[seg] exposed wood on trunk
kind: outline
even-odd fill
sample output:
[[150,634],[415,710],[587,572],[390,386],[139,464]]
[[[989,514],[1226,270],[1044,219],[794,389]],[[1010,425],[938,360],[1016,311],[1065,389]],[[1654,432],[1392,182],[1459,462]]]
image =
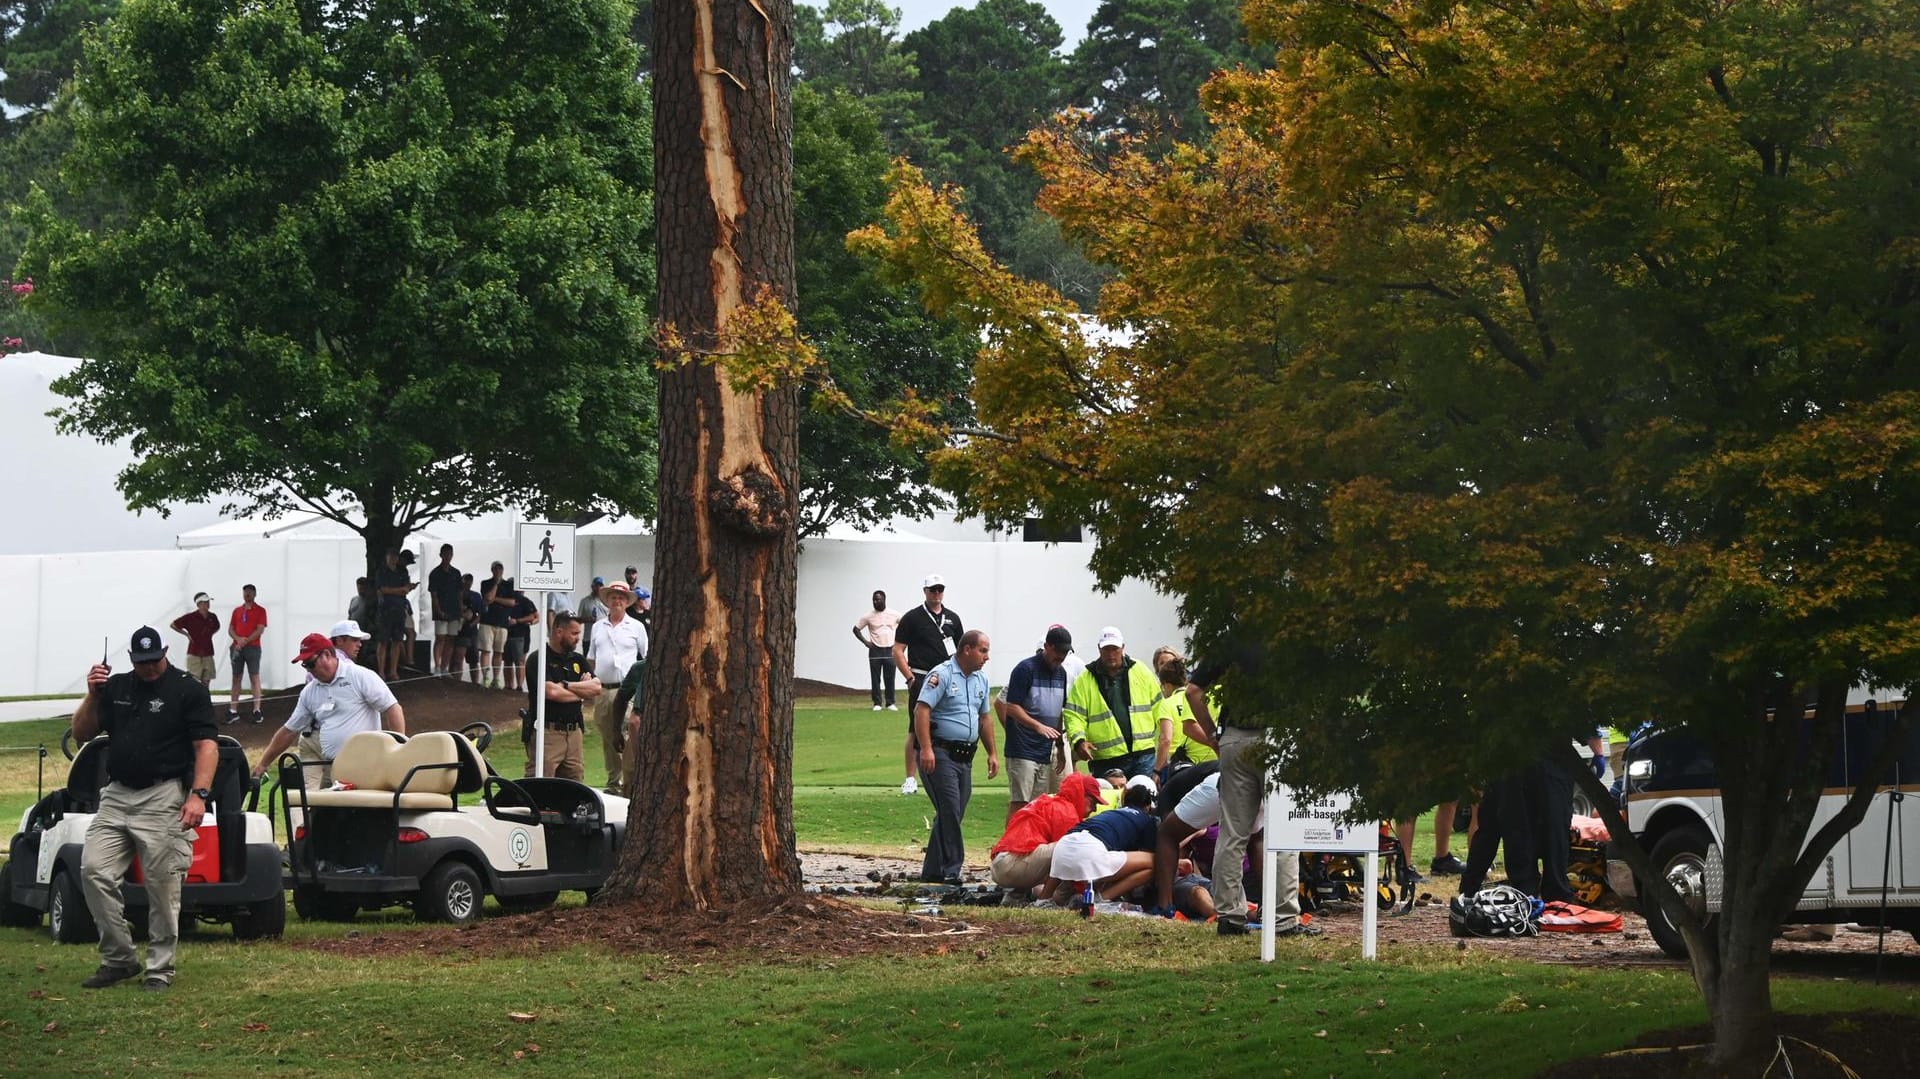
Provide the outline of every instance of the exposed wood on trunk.
[[[797,490],[798,390],[737,393],[718,369],[695,362],[661,377],[660,517],[656,534],[654,641],[641,708],[646,721],[628,749],[633,804],[626,847],[610,893],[640,896],[667,909],[721,908],[746,899],[796,892],[801,884],[791,820],[791,757]],[[656,8],[655,85],[661,317],[701,349],[727,350],[732,317],[763,288],[793,303],[789,81],[791,4],[728,0],[694,0]]]

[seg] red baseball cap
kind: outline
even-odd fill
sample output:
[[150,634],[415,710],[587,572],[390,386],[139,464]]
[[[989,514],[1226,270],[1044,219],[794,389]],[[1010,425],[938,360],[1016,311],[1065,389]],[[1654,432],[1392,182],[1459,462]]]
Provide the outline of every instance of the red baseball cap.
[[301,639],[299,653],[292,662],[297,663],[303,663],[320,654],[334,650],[335,646],[332,640],[328,637],[319,633],[310,633]]

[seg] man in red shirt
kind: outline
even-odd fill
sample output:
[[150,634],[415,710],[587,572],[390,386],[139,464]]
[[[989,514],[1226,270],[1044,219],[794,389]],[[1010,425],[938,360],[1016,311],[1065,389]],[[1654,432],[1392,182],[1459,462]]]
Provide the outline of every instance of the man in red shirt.
[[1062,778],[1058,794],[1043,795],[1025,804],[1009,821],[1004,834],[991,851],[991,875],[998,886],[1017,891],[1033,891],[1044,883],[1041,892],[1051,891],[1054,884],[1049,874],[1054,845],[1100,805],[1100,781],[1085,773],[1071,772]]
[[255,603],[256,589],[251,583],[243,586],[243,603],[232,610],[228,627],[230,638],[230,659],[232,670],[232,686],[226,720],[228,724],[237,723],[240,717],[236,707],[241,695],[243,669],[250,674],[253,698],[251,721],[256,724],[265,721],[261,706],[261,681],[260,677],[261,639],[267,626],[267,611]]
[[219,618],[211,613],[209,595],[201,591],[194,596],[195,609],[174,619],[169,625],[172,629],[189,637],[185,666],[186,672],[209,687],[216,675],[213,645],[213,637],[220,627]]

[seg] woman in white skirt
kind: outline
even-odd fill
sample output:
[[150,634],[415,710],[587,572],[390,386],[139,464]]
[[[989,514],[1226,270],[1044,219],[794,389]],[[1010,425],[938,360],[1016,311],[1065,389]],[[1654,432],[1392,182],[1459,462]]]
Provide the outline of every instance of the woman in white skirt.
[[1121,807],[1093,814],[1056,843],[1049,875],[1060,882],[1053,898],[1063,904],[1090,885],[1105,900],[1121,899],[1151,880],[1158,823],[1149,811],[1156,791],[1152,777],[1141,775],[1127,781]]

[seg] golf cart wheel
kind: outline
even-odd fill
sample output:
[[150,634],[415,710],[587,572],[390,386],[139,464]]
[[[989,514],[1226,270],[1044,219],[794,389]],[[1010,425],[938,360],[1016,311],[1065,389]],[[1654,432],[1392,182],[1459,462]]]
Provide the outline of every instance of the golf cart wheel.
[[[329,893],[313,885],[302,885],[294,888],[294,910],[303,920],[336,922],[351,921],[357,916],[359,905],[352,897]],[[284,925],[284,910],[281,918]]]
[[244,910],[236,915],[232,922],[235,939],[247,941],[268,937],[278,938],[283,934],[286,922],[286,905],[284,893],[277,893],[269,898],[247,904]]
[[437,865],[425,878],[418,899],[417,912],[422,919],[459,924],[470,923],[479,917],[485,894],[477,873],[463,862],[449,860]]
[[503,910],[512,913],[526,913],[544,910],[553,906],[558,898],[558,892],[547,892],[528,895],[496,897]]
[[[1712,932],[1714,919],[1706,910],[1705,874],[1709,837],[1697,826],[1687,825],[1669,832],[1655,844],[1652,853],[1652,862],[1674,888],[1706,932]],[[1676,959],[1687,959],[1688,952],[1684,937],[1650,896],[1645,913],[1650,934],[1663,952]]]
[[15,903],[12,899],[12,875],[15,864],[11,861],[0,867],[0,926],[13,927],[31,927],[39,925],[40,913],[33,908]]
[[91,943],[98,940],[98,931],[74,873],[58,870],[53,878],[49,915],[49,926],[56,942],[71,944]]

